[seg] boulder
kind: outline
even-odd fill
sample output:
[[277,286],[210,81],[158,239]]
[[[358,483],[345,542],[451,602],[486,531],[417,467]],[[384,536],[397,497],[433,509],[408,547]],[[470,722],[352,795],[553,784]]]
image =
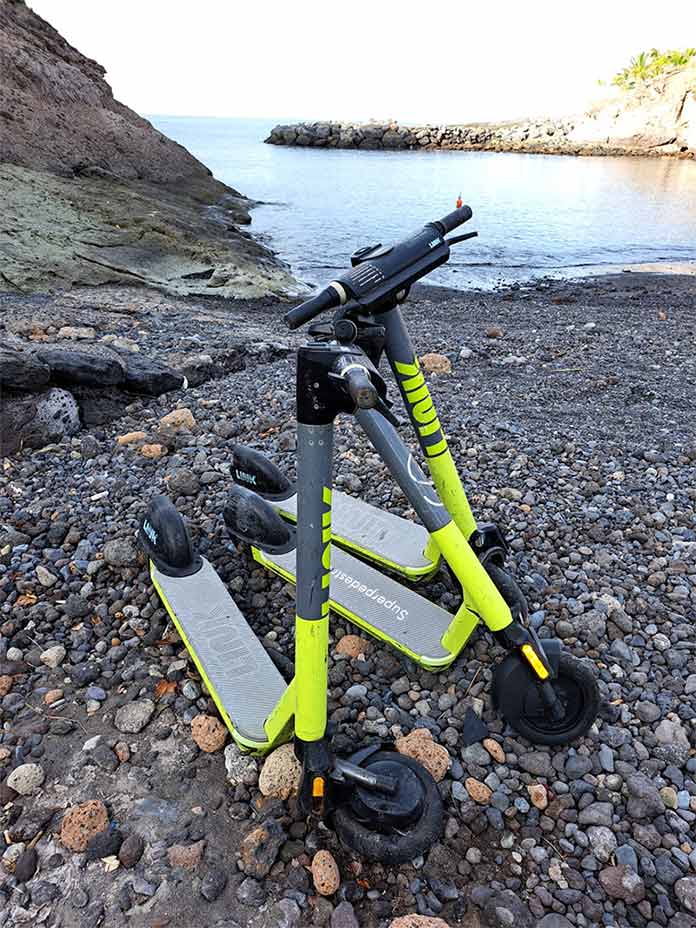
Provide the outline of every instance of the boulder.
[[624,863],[616,866],[606,868],[599,873],[599,880],[605,891],[610,897],[620,899],[629,904],[638,904],[645,896],[645,887],[643,881],[634,870]]
[[100,387],[121,384],[125,378],[125,369],[123,363],[116,357],[89,351],[56,347],[41,347],[37,352],[38,359],[49,367],[52,381],[61,384],[76,384]]
[[696,877],[692,876],[687,876],[678,880],[675,884],[675,892],[681,905],[689,912],[696,913]]
[[227,729],[219,720],[213,716],[202,714],[193,718],[191,725],[192,738],[201,750],[207,753],[212,753],[221,749],[224,745],[227,738]]
[[184,430],[188,431],[195,427],[196,421],[190,409],[183,407],[175,409],[160,418],[160,428],[171,429],[175,431]]
[[129,354],[124,358],[125,370],[124,388],[135,393],[150,395],[154,396],[184,387],[185,381],[184,375],[161,362],[134,354]]
[[80,418],[77,404],[73,396],[67,391],[55,387],[40,393],[24,396],[5,391],[0,398],[0,456],[10,455],[24,447],[39,448],[77,433],[80,427]]
[[397,918],[389,923],[389,928],[449,928],[449,924],[441,918],[416,914],[408,914]]
[[384,134],[382,138],[382,146],[386,149],[396,150],[408,147],[405,137],[400,132],[389,129]]
[[50,380],[50,368],[29,351],[16,350],[8,346],[0,345],[0,386],[15,390],[22,390],[35,391],[40,389]]
[[429,373],[438,373],[436,374],[450,373],[452,368],[451,362],[448,357],[435,352],[431,352],[423,355],[420,359],[420,363],[423,370]]
[[133,395],[117,387],[90,387],[76,384],[70,389],[80,409],[80,417],[84,426],[100,426],[111,422],[123,416],[127,406],[133,402]]
[[431,774],[436,782],[440,782],[444,777],[451,764],[451,758],[447,748],[434,742],[431,734],[426,728],[416,729],[407,736],[396,739],[395,746],[398,752],[415,760],[424,766]]
[[281,846],[286,841],[286,834],[279,822],[271,817],[255,828],[245,836],[240,848],[242,870],[248,876],[261,879],[267,876],[276,860]]
[[191,871],[197,870],[200,864],[206,844],[206,840],[202,839],[190,845],[174,845],[169,848],[167,852],[167,856],[170,866],[185,869]]
[[335,860],[332,854],[327,850],[319,850],[314,856],[311,866],[311,870],[314,887],[320,895],[327,896],[333,895],[339,889],[340,883],[340,874]]
[[75,852],[81,853],[85,851],[90,840],[98,834],[105,831],[109,826],[108,813],[104,804],[98,800],[90,800],[69,809],[64,816],[61,824],[60,837],[61,843],[66,847]]
[[295,755],[293,745],[289,743],[281,746],[272,752],[265,760],[259,779],[259,788],[264,796],[271,796],[285,800],[298,792],[302,771],[301,765]]
[[36,791],[44,782],[45,776],[43,769],[38,764],[32,763],[26,763],[18,766],[13,770],[7,778],[7,785],[17,793],[23,796],[29,795]]

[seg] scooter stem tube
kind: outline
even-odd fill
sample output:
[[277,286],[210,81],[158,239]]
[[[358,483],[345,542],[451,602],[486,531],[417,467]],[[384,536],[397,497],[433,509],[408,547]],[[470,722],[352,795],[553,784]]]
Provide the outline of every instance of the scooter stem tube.
[[493,632],[508,626],[512,620],[510,610],[461,531],[440,500],[393,425],[375,410],[356,410],[355,417],[406,496],[465,590],[467,601]]
[[297,583],[295,645],[296,736],[303,741],[316,741],[324,737],[327,717],[327,683],[331,520],[331,502],[333,439],[333,424],[313,425],[298,423],[298,462]]
[[385,328],[385,351],[417,437],[427,461],[435,486],[442,501],[466,540],[478,528],[450,451],[435,408],[399,308],[380,314],[379,321]]

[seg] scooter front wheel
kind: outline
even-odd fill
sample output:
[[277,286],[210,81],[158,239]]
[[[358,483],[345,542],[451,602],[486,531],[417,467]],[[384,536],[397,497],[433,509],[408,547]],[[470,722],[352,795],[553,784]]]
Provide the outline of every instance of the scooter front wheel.
[[361,856],[371,860],[386,861],[392,864],[407,862],[426,852],[442,835],[444,824],[443,802],[434,778],[421,764],[410,758],[392,751],[378,751],[363,766],[368,770],[395,778],[399,786],[395,797],[382,797],[357,788],[350,799],[336,808],[333,815],[335,829],[342,842]]
[[542,699],[537,683],[519,655],[515,653],[509,655],[498,668],[494,685],[496,701],[503,717],[517,732],[536,744],[555,745],[568,744],[586,733],[596,718],[599,710],[599,691],[591,667],[563,651],[559,657],[557,676],[551,683],[563,708],[563,716],[558,719],[553,719]]

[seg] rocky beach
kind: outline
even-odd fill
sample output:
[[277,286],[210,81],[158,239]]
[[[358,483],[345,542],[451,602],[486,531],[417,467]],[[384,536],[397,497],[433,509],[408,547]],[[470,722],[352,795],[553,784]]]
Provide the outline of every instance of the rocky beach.
[[[539,749],[505,729],[491,703],[490,678],[499,651],[483,632],[443,674],[429,674],[335,617],[331,631],[329,711],[339,752],[375,738],[392,738],[432,768],[446,804],[446,833],[425,858],[397,870],[359,860],[337,844],[334,834],[296,819],[291,791],[296,771],[283,753],[265,765],[237,754],[155,592],[133,539],[138,517],[153,494],[167,492],[187,516],[201,551],[213,561],[253,628],[267,643],[292,657],[293,591],[232,542],[222,520],[233,443],[244,442],[266,451],[291,474],[294,467],[293,353],[300,337],[283,332],[278,302],[179,297],[136,287],[76,288],[62,295],[3,295],[0,307],[6,350],[25,354],[55,346],[138,357],[187,373],[190,385],[101,407],[100,420],[5,458],[0,497],[0,649],[2,798],[0,924],[163,926],[382,928],[627,926],[685,928],[696,925],[696,751],[696,656],[693,638],[696,472],[693,339],[696,325],[696,280],[692,277],[626,274],[578,283],[546,283],[492,294],[420,288],[405,313],[477,516],[501,522],[512,543],[512,567],[530,602],[533,623],[595,667],[602,695],[601,716],[585,738],[568,748]],[[342,419],[337,432],[336,485],[401,514],[413,514],[352,423]],[[430,582],[430,596],[450,607],[458,595],[447,572]],[[488,736],[467,744],[469,711],[485,723]]]
[[[239,752],[155,591],[134,533],[151,497],[166,492],[187,519],[197,547],[213,564],[264,645],[292,661],[295,603],[293,587],[262,569],[224,526],[233,447],[242,442],[265,452],[292,477],[295,472],[294,364],[303,333],[288,334],[281,321],[300,288],[287,267],[248,231],[253,203],[113,96],[102,67],[78,51],[19,0],[0,0],[0,461],[0,927],[75,928],[575,928],[696,928],[696,361],[696,275],[624,272],[580,281],[541,280],[485,292],[416,287],[403,311],[477,518],[499,522],[511,544],[510,566],[529,601],[531,622],[542,637],[558,636],[598,679],[602,710],[586,736],[567,748],[535,747],[504,725],[491,700],[491,678],[503,650],[480,630],[450,669],[431,674],[334,615],[331,620],[328,709],[337,754],[383,738],[430,769],[445,804],[445,832],[427,854],[397,868],[361,859],[341,845],[333,831],[297,814],[298,765],[288,744],[263,761]],[[398,148],[518,146],[520,151],[571,151],[578,123],[515,127],[505,136],[380,127],[370,136],[363,127],[322,124],[276,129],[270,141],[321,147]],[[600,150],[693,156],[694,86],[670,79],[642,102],[643,140],[637,144],[636,114],[594,118]],[[335,486],[408,518],[415,514],[351,419],[340,417],[336,431]],[[461,593],[443,568],[423,590],[445,608],[457,607]],[[412,443],[405,412],[391,386],[405,440]]]

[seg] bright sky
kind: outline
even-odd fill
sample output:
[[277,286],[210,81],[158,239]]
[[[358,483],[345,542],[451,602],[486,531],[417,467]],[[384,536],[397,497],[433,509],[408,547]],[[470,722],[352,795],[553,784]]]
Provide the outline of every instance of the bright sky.
[[410,0],[319,0],[119,0],[118,4],[87,0],[27,0],[30,6],[59,30],[80,51],[102,63],[116,98],[142,114],[351,119],[394,118],[402,122],[490,120],[576,111],[598,90],[597,79],[609,77],[638,52],[652,47],[696,47],[696,3],[692,0],[586,0],[574,4],[557,0],[445,0],[415,3]]

